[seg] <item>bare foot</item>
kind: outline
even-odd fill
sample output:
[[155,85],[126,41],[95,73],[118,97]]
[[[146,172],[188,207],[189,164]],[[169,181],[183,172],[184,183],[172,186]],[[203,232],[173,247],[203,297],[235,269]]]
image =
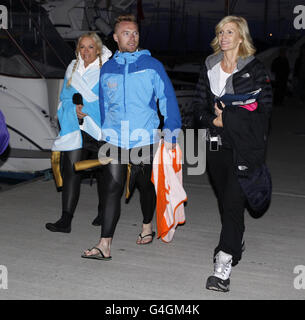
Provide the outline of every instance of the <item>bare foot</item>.
[[89,249],[85,251],[84,250],[84,255],[88,256],[100,254],[99,250],[95,249],[96,248],[100,249],[102,252],[105,258],[110,257],[110,246],[112,238],[101,238],[100,242],[91,249],[91,250]]
[[155,235],[154,231],[153,233],[152,230],[152,224],[150,223],[148,224],[143,224],[142,228],[142,232],[139,235],[137,239],[136,244],[140,245],[147,244],[152,242]]

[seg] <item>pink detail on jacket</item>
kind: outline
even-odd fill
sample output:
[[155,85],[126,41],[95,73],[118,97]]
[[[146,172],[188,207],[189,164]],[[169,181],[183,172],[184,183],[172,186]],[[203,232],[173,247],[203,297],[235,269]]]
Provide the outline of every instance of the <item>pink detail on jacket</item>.
[[258,105],[257,102],[255,102],[253,103],[244,105],[240,105],[240,107],[247,109],[248,111],[252,111],[256,110]]

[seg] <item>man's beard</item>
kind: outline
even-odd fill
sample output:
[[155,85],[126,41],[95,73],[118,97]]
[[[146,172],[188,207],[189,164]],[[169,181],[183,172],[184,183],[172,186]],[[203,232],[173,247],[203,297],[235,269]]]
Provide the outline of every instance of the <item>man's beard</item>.
[[131,53],[136,51],[137,50],[137,46],[136,48],[132,50],[127,48],[123,48],[119,51],[124,52],[130,52]]
[[138,49],[138,45],[137,45],[133,48],[135,49],[132,49],[128,47],[123,47],[119,48],[120,52],[130,52],[130,53],[134,52]]

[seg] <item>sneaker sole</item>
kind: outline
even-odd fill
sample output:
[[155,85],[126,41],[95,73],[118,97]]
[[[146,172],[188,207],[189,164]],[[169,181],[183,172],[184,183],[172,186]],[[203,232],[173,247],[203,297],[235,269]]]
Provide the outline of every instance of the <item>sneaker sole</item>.
[[211,276],[207,279],[206,288],[206,289],[211,290],[212,290],[220,292],[229,292],[230,289],[229,284],[230,283],[229,281],[228,285],[224,286],[220,283],[218,283],[216,282],[220,280],[215,277],[216,276]]
[[55,227],[47,225],[45,226],[46,228],[47,229],[52,232],[58,232],[65,233],[69,233],[71,232],[71,228],[67,229],[59,229]]
[[208,286],[207,284],[206,289],[215,291],[219,292],[223,292],[224,293],[229,292],[229,288],[227,289],[223,289],[216,287],[212,286]]

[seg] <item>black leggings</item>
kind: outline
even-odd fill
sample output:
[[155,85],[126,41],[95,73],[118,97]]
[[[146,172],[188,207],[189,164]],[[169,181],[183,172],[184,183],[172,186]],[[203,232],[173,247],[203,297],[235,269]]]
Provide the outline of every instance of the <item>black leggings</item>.
[[141,170],[138,174],[136,178],[136,186],[139,190],[140,196],[140,200],[141,208],[143,216],[143,224],[147,224],[151,222],[152,220],[156,204],[156,195],[154,186],[152,182],[151,183],[152,165],[150,164],[145,164],[143,170]]
[[113,164],[111,163],[107,165],[102,167],[102,178],[104,182],[101,187],[101,209],[103,213],[102,216],[101,237],[107,238],[113,237],[114,232],[118,221],[120,216],[121,206],[121,197],[123,193],[126,177],[127,169],[127,165],[117,164]]
[[[127,164],[110,164],[100,167],[96,171],[97,187],[99,200],[98,213],[102,220],[101,237],[113,237],[116,226],[120,216],[121,206],[121,199],[124,189],[127,172]],[[83,143],[83,148],[78,150],[68,151],[63,153],[63,181],[62,204],[63,212],[73,215],[79,199],[81,179],[81,172],[74,172],[74,163],[83,160],[90,158],[98,158],[98,151],[101,144],[83,131],[82,133]],[[136,177],[136,186],[139,190],[140,194],[140,201],[143,218],[143,223],[147,224],[152,221],[156,203],[156,198],[154,186],[151,180],[152,164],[145,164]]]
[[[102,167],[102,179],[104,182],[101,188],[102,199],[101,204],[102,216],[101,237],[106,238],[113,237],[116,226],[120,216],[121,202],[121,197],[123,193],[127,172],[127,164],[110,164]],[[156,202],[156,198],[154,186],[151,180],[152,164],[146,164],[143,169],[138,174],[136,178],[136,186],[139,190],[140,194],[140,199],[141,209],[143,216],[143,223],[147,224],[151,222],[153,217]]]
[[[81,172],[74,172],[74,163],[78,161],[84,160],[89,158],[97,158],[97,144],[98,142],[87,134],[82,131],[83,144],[84,148],[71,151],[67,151],[63,152],[63,178],[62,201],[62,211],[69,215],[73,216],[79,199],[82,174]],[[99,200],[98,210],[99,216],[101,213],[101,185],[102,187],[101,175],[102,175],[100,170],[96,170],[97,187]]]

